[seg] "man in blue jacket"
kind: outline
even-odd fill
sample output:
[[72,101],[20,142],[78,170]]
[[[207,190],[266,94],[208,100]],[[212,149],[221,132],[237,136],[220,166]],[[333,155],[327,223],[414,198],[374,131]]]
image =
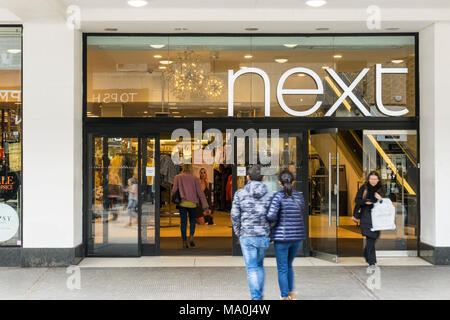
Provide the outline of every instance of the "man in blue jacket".
[[271,202],[273,194],[262,181],[264,178],[261,173],[261,165],[255,165],[248,169],[247,178],[248,183],[241,189],[236,192],[233,199],[231,214],[232,223],[234,232],[239,239],[246,267],[249,287],[252,300],[261,300],[263,296],[264,280],[265,276],[263,262],[267,248],[269,247],[270,241],[269,237],[270,231],[270,226],[266,218],[267,212]]

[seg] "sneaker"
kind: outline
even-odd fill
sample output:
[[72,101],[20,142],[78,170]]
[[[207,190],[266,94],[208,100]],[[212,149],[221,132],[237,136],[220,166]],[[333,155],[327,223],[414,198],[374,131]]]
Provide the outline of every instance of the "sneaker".
[[373,265],[369,265],[369,268],[368,266],[367,270],[372,271],[377,269],[379,267],[375,264],[371,264]]

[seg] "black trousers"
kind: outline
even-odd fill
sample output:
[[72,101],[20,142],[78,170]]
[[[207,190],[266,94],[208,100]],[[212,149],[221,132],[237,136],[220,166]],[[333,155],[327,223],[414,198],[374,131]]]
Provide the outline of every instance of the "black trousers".
[[366,237],[366,245],[364,248],[364,255],[366,262],[370,265],[372,265],[376,263],[376,258],[375,243],[377,239],[375,238]]

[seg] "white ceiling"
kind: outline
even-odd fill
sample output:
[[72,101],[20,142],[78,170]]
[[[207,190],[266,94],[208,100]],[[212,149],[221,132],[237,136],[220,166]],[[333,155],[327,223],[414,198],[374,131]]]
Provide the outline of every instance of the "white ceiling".
[[[149,0],[149,4],[142,8],[131,8],[125,0],[0,0],[0,23],[18,23],[50,21],[57,20],[64,22],[66,18],[65,12],[68,6],[73,4],[79,6],[81,11],[81,31],[86,32],[105,32],[104,28],[117,28],[120,33],[178,33],[175,28],[184,27],[188,33],[245,33],[246,27],[258,27],[257,33],[313,33],[328,32],[332,33],[367,32],[387,32],[387,28],[396,27],[401,28],[396,32],[417,32],[436,21],[450,21],[450,0],[328,0],[328,4],[320,8],[311,8],[302,0]],[[373,4],[381,9],[381,29],[371,30],[367,26],[367,21],[370,15],[366,9]],[[328,31],[316,31],[317,27],[328,27]]]
[[[231,8],[235,9],[244,8],[297,8],[303,9],[311,7],[306,5],[304,0],[226,0],[226,1],[212,0],[149,0],[149,4],[144,8],[199,8],[204,9]],[[384,9],[397,8],[419,8],[436,9],[445,8],[450,9],[450,0],[354,0],[328,0],[327,5],[319,9],[325,8],[332,9],[345,9],[366,8],[372,5],[376,5]],[[130,8],[126,0],[60,0],[67,6],[74,3],[82,8],[100,8],[105,9]]]

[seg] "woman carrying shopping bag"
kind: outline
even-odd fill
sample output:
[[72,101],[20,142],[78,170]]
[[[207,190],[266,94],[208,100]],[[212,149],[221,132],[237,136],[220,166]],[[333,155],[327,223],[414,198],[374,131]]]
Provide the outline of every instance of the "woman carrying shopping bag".
[[285,169],[279,175],[279,183],[282,188],[279,192],[275,193],[268,211],[267,219],[275,225],[271,232],[271,239],[274,243],[278,274],[278,279],[282,300],[296,300],[294,289],[294,274],[292,264],[303,241],[306,237],[303,216],[305,209],[305,201],[302,193],[293,189],[294,176],[289,170]]
[[368,176],[364,184],[359,189],[355,198],[355,207],[352,220],[360,224],[361,234],[366,237],[366,243],[363,254],[366,261],[369,265],[369,268],[376,268],[376,256],[375,243],[380,234],[380,231],[371,231],[372,227],[372,222],[371,211],[375,202],[382,201],[384,194],[383,188],[379,174],[375,171],[371,171]]

